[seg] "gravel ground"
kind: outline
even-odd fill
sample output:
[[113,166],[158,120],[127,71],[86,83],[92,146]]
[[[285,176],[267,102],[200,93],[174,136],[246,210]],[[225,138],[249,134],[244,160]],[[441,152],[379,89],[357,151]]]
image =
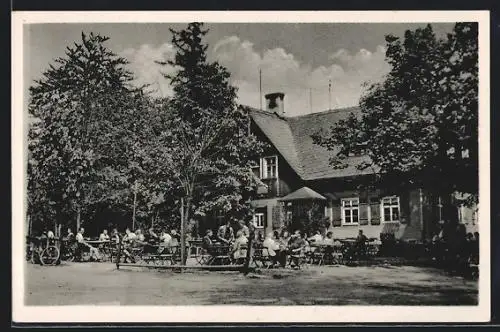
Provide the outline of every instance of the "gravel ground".
[[114,265],[107,263],[64,263],[59,266],[47,267],[26,263],[26,290],[25,301],[26,305],[183,305],[225,304],[252,305],[429,305],[476,305],[478,300],[478,283],[458,277],[451,277],[436,269],[406,266],[388,266],[354,267],[339,266],[327,267],[309,267],[300,271],[290,270],[266,270],[244,276],[237,272],[192,271],[181,273],[122,267],[118,271]]

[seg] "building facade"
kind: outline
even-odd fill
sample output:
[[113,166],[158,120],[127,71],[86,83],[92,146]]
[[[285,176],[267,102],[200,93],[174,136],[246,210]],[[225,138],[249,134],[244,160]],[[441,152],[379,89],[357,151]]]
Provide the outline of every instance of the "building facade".
[[[369,169],[361,171],[354,166],[365,156],[351,156],[347,168],[335,169],[328,163],[334,152],[313,143],[311,135],[321,130],[327,130],[336,122],[360,111],[357,107],[332,110],[299,116],[287,116],[284,107],[284,93],[275,93],[266,95],[266,110],[247,108],[250,120],[250,131],[268,146],[252,170],[265,186],[260,187],[252,203],[254,210],[254,222],[258,231],[264,233],[285,228],[294,228],[293,220],[299,218],[308,219],[314,209],[317,219],[318,211],[328,224],[327,231],[332,231],[335,238],[346,238],[355,237],[361,228],[367,237],[379,238],[381,233],[392,233],[399,239],[419,239],[430,238],[439,230],[439,223],[444,208],[452,206],[439,197],[435,197],[422,188],[414,188],[396,192],[383,188],[367,190],[359,186],[367,177],[374,176],[376,171]],[[470,224],[478,224],[472,209],[462,207],[457,210],[459,219]]]

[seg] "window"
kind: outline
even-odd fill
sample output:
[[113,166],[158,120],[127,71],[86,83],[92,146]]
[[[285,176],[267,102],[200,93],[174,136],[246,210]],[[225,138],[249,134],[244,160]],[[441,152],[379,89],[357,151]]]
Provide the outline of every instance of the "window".
[[359,198],[351,198],[347,199],[342,199],[341,203],[342,215],[342,220],[343,224],[347,225],[358,224],[359,218]]
[[388,197],[384,197],[381,204],[382,210],[383,221],[386,222],[399,222],[400,214],[400,206],[399,197],[395,196],[390,196]]
[[260,177],[264,179],[269,178],[277,178],[278,174],[278,163],[277,156],[270,156],[272,157],[267,157],[261,158],[260,165]]
[[265,217],[264,213],[255,213],[253,217],[253,220],[256,228],[264,228],[264,221]]

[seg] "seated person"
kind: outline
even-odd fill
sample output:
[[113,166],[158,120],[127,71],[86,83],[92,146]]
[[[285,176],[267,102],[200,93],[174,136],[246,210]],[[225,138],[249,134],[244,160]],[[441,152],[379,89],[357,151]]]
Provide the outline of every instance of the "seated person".
[[296,230],[290,241],[289,248],[289,253],[291,256],[291,263],[296,267],[300,266],[299,265],[299,258],[297,257],[308,245],[307,241],[303,238],[301,233],[300,230]]
[[333,232],[329,231],[329,233],[328,231],[325,238],[322,242],[322,245],[327,246],[334,246]]
[[110,237],[109,237],[107,229],[104,229],[100,235],[99,237],[99,241],[106,242],[110,240]]
[[[263,247],[267,249],[267,253],[270,257],[273,263],[273,265],[281,265],[281,258],[283,257],[282,253],[285,253],[285,251],[280,249],[280,247],[279,243],[275,240],[274,235],[271,231],[270,233],[268,233],[264,241],[263,242]],[[263,254],[266,255],[266,251],[264,251]]]
[[309,244],[303,238],[300,230],[296,230],[292,236],[289,242],[289,246],[288,246],[290,251],[296,251],[300,249],[304,248]]
[[171,233],[170,247],[179,247],[180,245],[180,237],[176,230],[174,229],[172,229],[170,235]]
[[159,237],[154,230],[154,228],[152,227],[148,229],[148,233],[145,235],[145,239],[147,243],[154,244],[158,243],[159,241]]
[[90,250],[91,260],[100,260],[101,258],[98,249],[92,246],[86,242],[83,235],[84,235],[84,228],[81,228],[79,232],[78,232],[76,236],[76,240],[78,245],[76,259],[81,260],[82,253],[87,250]]
[[54,233],[50,230],[48,230],[47,235],[47,241],[48,245],[54,245],[55,243],[55,237]]
[[70,227],[69,229],[68,227],[66,235],[64,236],[63,240],[70,243],[74,241],[75,240],[75,236]]
[[242,230],[237,231],[237,236],[234,242],[232,243],[231,248],[231,255],[232,259],[237,260],[241,258],[245,258],[246,256],[246,252],[247,248],[248,240],[245,236]]
[[206,235],[203,237],[202,242],[202,247],[205,249],[207,249],[213,245],[212,236],[213,236],[213,232],[211,229],[207,229],[206,231]]
[[323,241],[323,237],[321,236],[321,232],[318,230],[316,230],[315,234],[308,239],[311,244],[311,246],[316,245],[321,245],[322,241]]
[[131,245],[135,242],[137,238],[136,234],[129,229],[130,228],[126,228],[124,237],[123,238],[122,242],[126,245]]
[[234,232],[233,227],[232,229],[229,219],[227,222],[218,229],[217,238],[220,242],[227,244],[229,244],[234,241]]
[[120,235],[117,229],[115,228],[114,228],[111,234],[111,240],[116,244],[120,243]]
[[155,233],[153,227],[149,228],[147,233],[144,236],[144,252],[147,253],[154,253],[158,252],[158,250],[159,236]]
[[281,235],[279,239],[279,243],[280,247],[281,250],[286,251],[288,247],[291,240],[290,234],[287,230],[283,230]]
[[145,237],[141,229],[137,229],[135,233],[136,233],[136,242],[138,242],[142,244],[146,243],[145,242]]
[[172,237],[170,235],[167,231],[163,230],[160,235],[159,239],[160,241],[160,245],[165,246],[169,246]]

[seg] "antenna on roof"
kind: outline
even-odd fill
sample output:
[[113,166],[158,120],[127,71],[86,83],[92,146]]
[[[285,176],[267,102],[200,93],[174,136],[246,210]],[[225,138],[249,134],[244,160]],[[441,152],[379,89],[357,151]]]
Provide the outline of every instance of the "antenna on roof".
[[312,90],[310,87],[309,92],[310,109],[310,113],[312,113]]
[[262,72],[260,68],[259,71],[259,89],[260,105],[260,110],[264,109],[262,107]]
[[329,79],[328,89],[329,99],[329,104],[328,108],[329,106],[328,110],[331,110],[331,79]]

